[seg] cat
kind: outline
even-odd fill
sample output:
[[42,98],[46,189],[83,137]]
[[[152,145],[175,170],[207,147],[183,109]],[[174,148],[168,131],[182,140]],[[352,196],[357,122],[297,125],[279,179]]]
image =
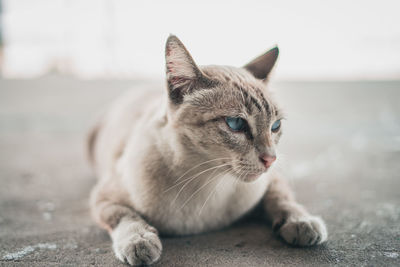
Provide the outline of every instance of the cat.
[[99,179],[91,194],[90,202],[92,215],[95,221],[110,233],[116,258],[133,265],[152,264],[160,258],[162,250],[159,234],[174,235],[194,234],[221,228],[230,224],[246,214],[259,204],[272,223],[272,227],[287,243],[299,246],[309,246],[323,243],[327,238],[326,226],[320,217],[310,215],[294,198],[289,186],[273,167],[276,159],[276,148],[282,133],[283,112],[265,85],[278,57],[279,49],[275,47],[241,68],[222,66],[197,66],[186,48],[176,36],[170,35],[166,43],[165,55],[166,63],[166,90],[154,91],[131,92],[118,100],[90,132],[88,145],[92,164]]

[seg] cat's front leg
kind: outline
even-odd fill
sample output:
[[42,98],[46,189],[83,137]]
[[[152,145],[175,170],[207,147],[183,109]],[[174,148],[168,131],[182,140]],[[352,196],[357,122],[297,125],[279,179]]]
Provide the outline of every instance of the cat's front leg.
[[327,240],[327,230],[323,220],[319,217],[310,215],[305,209],[305,208],[296,202],[292,192],[286,181],[278,176],[274,176],[264,197],[264,208],[268,216],[272,221],[273,228],[288,244],[303,246],[310,246],[322,243]]
[[121,203],[117,201],[108,199],[101,190],[95,190],[92,193],[91,207],[93,216],[100,226],[108,231],[112,240],[112,246],[115,254],[118,259],[131,265],[146,265],[154,263],[160,258],[162,250],[162,245],[156,229],[150,225],[133,210],[130,206]]

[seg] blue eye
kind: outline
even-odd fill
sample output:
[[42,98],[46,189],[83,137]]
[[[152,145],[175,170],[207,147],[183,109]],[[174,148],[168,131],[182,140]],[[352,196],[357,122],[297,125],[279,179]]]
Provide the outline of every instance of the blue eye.
[[273,132],[277,132],[279,129],[281,125],[281,121],[279,120],[278,120],[274,122],[271,128],[272,133]]
[[228,126],[234,131],[240,131],[244,130],[244,129],[246,125],[246,121],[243,119],[239,117],[226,117],[225,120]]

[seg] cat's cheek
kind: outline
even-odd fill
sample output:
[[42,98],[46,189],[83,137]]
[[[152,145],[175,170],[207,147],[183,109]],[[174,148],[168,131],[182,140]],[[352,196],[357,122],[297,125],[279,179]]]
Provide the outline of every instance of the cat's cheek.
[[281,130],[275,135],[274,139],[274,143],[277,145],[279,142],[282,134]]

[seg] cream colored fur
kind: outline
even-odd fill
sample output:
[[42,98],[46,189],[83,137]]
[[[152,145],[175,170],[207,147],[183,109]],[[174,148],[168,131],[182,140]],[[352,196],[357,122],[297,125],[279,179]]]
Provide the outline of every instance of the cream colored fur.
[[[268,127],[282,115],[272,96],[265,88],[265,82],[254,77],[251,73],[252,69],[210,66],[199,68],[179,40],[172,35],[167,42],[166,56],[167,66],[167,90],[131,92],[117,100],[93,130],[90,141],[93,164],[99,180],[91,195],[92,215],[99,225],[110,232],[115,253],[118,258],[133,265],[154,263],[161,255],[161,244],[157,233],[177,235],[195,234],[227,226],[250,211],[261,202],[276,231],[289,243],[300,245],[315,245],[327,240],[327,232],[322,220],[308,214],[306,210],[296,203],[288,186],[273,169],[265,170],[259,160],[259,153],[274,154],[280,135],[271,133]],[[229,133],[223,120],[217,118],[231,114],[239,114],[247,119],[253,137],[252,141],[243,134]],[[265,106],[265,111],[257,111],[257,102],[251,114],[248,107],[251,97]],[[270,62],[271,54],[267,54],[266,79],[277,57]],[[262,122],[266,129],[257,129]],[[236,88],[243,88],[244,93]]]

